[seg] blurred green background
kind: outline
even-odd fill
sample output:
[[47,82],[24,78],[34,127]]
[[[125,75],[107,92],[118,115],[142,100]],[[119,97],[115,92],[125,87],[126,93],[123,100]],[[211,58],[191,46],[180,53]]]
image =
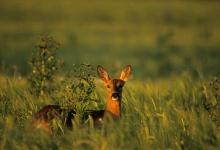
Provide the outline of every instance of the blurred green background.
[[61,45],[59,52],[60,57],[63,58],[66,64],[64,69],[68,69],[72,64],[87,63],[95,65],[100,64],[104,66],[113,72],[117,71],[127,64],[131,64],[134,69],[134,75],[136,79],[140,79],[166,77],[182,74],[186,72],[197,78],[198,73],[208,77],[220,74],[220,10],[220,2],[211,0],[196,0],[192,1],[184,0],[165,1],[125,0],[91,0],[79,1],[67,0],[63,1],[53,0],[49,0],[45,1],[41,0],[0,0],[0,71],[3,73],[9,73],[15,71],[25,75],[29,72],[28,60],[40,35],[44,34],[48,34],[54,37]]

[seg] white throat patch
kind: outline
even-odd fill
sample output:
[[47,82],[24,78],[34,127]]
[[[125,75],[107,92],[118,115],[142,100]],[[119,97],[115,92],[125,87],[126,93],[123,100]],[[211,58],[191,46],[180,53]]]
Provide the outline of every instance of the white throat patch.
[[112,100],[116,101],[120,98],[116,97],[118,98],[112,97]]

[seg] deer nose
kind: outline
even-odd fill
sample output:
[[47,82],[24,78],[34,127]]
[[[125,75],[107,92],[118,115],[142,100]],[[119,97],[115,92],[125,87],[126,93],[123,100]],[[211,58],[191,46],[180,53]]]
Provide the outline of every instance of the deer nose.
[[119,100],[119,93],[112,93],[112,100]]

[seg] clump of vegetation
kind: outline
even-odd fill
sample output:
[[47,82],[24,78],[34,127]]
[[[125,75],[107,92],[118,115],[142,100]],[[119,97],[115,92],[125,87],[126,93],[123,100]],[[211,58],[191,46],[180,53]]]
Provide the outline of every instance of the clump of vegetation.
[[203,88],[204,100],[204,106],[207,111],[208,111],[209,115],[214,122],[215,122],[218,127],[220,127],[220,79],[216,77],[215,78],[205,84]]
[[30,62],[31,67],[32,71],[30,75],[31,91],[33,93],[38,96],[40,96],[45,95],[45,94],[50,92],[53,88],[52,87],[52,82],[54,78],[54,76],[60,66],[59,64],[59,60],[57,56],[57,48],[58,50],[60,44],[56,41],[50,36],[42,36],[38,45],[36,46],[37,48],[33,53]]
[[[31,100],[29,103],[24,95],[26,94],[26,91],[21,91],[17,89],[14,89],[11,85],[4,88],[0,88],[0,118],[3,119],[7,118],[8,116],[13,117],[14,121],[15,121],[17,126],[22,127],[24,126],[24,122],[32,116]],[[9,82],[8,84],[10,84]]]
[[3,118],[12,110],[11,105],[12,107],[11,102],[8,96],[7,95],[5,90],[4,89],[0,89],[0,104],[1,108],[0,111],[1,109],[0,113],[0,117]]
[[83,112],[86,108],[91,102],[92,101],[96,101],[94,97],[95,97],[95,81],[94,83],[95,77],[94,68],[90,65],[84,64],[80,64],[82,65],[75,65],[73,66],[73,70],[68,73],[65,78],[61,83],[61,87],[59,87],[57,92],[57,98],[55,99],[59,99],[58,103],[64,108],[68,110],[73,110],[77,111],[79,115],[83,114]]

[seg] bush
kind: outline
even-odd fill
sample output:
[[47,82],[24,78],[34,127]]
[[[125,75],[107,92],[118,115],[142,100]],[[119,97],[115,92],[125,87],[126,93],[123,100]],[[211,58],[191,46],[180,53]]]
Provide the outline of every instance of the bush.
[[32,71],[29,78],[31,85],[31,92],[36,95],[39,96],[45,95],[45,94],[50,92],[53,88],[52,87],[52,83],[54,76],[58,69],[60,67],[59,62],[57,55],[57,48],[58,50],[60,44],[53,39],[52,37],[48,36],[42,36],[38,45],[37,44],[37,49],[33,52],[32,57],[30,61],[30,66],[31,64]]
[[57,100],[60,105],[64,108],[68,110],[73,110],[77,112],[81,117],[83,117],[83,113],[84,111],[90,103],[96,101],[94,97],[95,97],[95,81],[94,83],[95,77],[94,68],[90,65],[84,64],[80,64],[82,65],[75,65],[73,66],[73,70],[68,73],[67,74],[63,81],[61,82],[60,87],[57,87],[57,91],[55,92],[56,94],[54,99]]

